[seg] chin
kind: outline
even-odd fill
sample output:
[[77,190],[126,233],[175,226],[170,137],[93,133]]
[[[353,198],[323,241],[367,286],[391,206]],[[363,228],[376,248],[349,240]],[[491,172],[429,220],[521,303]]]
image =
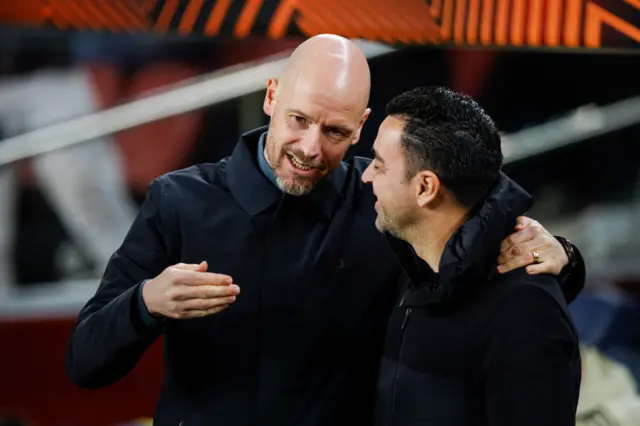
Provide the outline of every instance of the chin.
[[375,224],[378,231],[382,233],[386,233],[394,237],[399,239],[403,239],[397,227],[392,223],[385,217],[379,214],[376,219]]
[[303,196],[309,194],[312,190],[315,184],[311,182],[301,182],[294,179],[285,179],[278,177],[276,180],[279,188],[284,192],[290,195],[297,196]]

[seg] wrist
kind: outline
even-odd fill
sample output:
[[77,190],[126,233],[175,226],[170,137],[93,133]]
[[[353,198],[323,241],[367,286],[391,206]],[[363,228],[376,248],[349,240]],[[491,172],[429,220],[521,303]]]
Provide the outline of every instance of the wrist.
[[570,275],[575,268],[577,264],[578,260],[572,243],[567,239],[563,237],[555,236],[556,240],[561,244],[566,254],[568,259],[568,263],[563,268],[560,274],[561,281]]
[[161,317],[155,310],[154,310],[152,306],[149,302],[149,293],[150,287],[147,286],[153,280],[144,280],[141,285],[141,296],[142,308],[145,309],[148,314],[155,318]]

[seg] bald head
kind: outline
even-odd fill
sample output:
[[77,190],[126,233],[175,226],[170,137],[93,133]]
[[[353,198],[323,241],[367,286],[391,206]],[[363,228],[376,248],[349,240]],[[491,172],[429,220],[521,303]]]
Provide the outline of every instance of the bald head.
[[370,72],[367,60],[360,48],[352,41],[346,38],[329,34],[323,34],[310,38],[298,46],[287,61],[280,79],[279,90],[286,90],[300,83],[318,87],[330,94],[336,94],[344,99],[359,103],[363,112],[368,104],[370,89]]
[[320,181],[339,165],[350,146],[359,140],[362,127],[371,112],[367,107],[370,87],[370,74],[367,61],[359,47],[350,40],[335,35],[321,35],[309,39],[300,45],[288,59],[280,79],[269,79],[263,107],[270,120],[265,146],[265,158],[275,174],[277,185],[284,191],[293,195],[302,195],[307,193]]

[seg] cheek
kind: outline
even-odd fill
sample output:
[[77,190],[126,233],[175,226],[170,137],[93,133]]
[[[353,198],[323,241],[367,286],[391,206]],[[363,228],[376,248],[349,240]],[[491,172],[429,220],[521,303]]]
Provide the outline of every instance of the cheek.
[[373,183],[373,188],[377,198],[380,203],[385,206],[391,201],[390,196],[390,191],[383,179],[378,178],[374,178]]
[[286,139],[291,131],[287,122],[285,115],[280,111],[276,110],[270,121],[269,131],[277,134],[278,140]]
[[374,180],[374,189],[378,197],[378,199],[385,209],[395,211],[402,207],[404,196],[405,195],[397,184],[393,184],[385,179],[380,179],[376,186]]
[[289,145],[296,142],[296,135],[287,128],[285,123],[285,125],[271,126],[269,130],[271,137],[273,147],[270,149],[275,153],[279,154]]

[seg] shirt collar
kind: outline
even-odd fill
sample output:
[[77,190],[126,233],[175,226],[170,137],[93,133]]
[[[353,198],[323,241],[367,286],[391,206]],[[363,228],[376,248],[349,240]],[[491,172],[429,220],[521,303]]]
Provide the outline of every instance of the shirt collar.
[[256,153],[259,167],[262,172],[272,184],[277,186],[276,177],[273,171],[267,162],[265,156],[264,152],[265,142],[267,131],[261,134],[259,140],[257,154]]
[[[264,150],[258,147],[265,142],[267,126],[242,134],[232,154],[227,166],[228,185],[234,197],[240,204],[244,210],[251,215],[256,215],[276,203],[284,194],[275,184],[275,176],[264,158]],[[347,164],[341,163],[328,177],[317,184],[310,194],[306,196],[316,203],[326,217],[330,218],[339,199],[347,177]]]

